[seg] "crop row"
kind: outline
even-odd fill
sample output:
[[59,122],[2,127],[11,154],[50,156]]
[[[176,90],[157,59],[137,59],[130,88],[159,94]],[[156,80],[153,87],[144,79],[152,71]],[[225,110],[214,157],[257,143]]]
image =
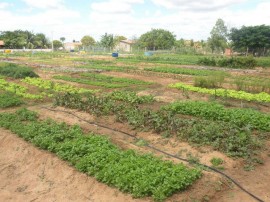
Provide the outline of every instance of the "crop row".
[[177,191],[184,190],[189,186],[197,179],[201,177],[201,171],[195,169],[191,169],[182,164],[174,164],[170,161],[166,161],[149,154],[140,154],[132,150],[122,150],[110,142],[106,137],[98,135],[92,134],[85,136],[79,126],[70,127],[63,123],[57,123],[51,120],[41,121],[37,121],[37,114],[31,111],[25,109],[21,109],[15,113],[4,113],[0,114],[0,126],[10,130],[26,140],[43,149],[56,153],[60,158],[69,162],[80,171],[94,177],[99,181],[118,188],[120,191],[131,193],[133,197],[140,197],[151,196],[156,200],[163,200]]
[[198,63],[198,64],[202,65],[213,66],[225,67],[232,68],[253,69],[254,69],[257,64],[257,61],[252,57],[215,57],[207,58],[209,57],[205,57],[203,58],[199,58]]
[[217,74],[230,75],[227,72],[223,71],[204,70],[194,69],[186,68],[182,68],[164,67],[153,67],[151,68],[145,68],[143,69],[147,71],[160,72],[164,73],[181,74],[189,75],[204,76],[208,76]]
[[152,103],[154,100],[153,96],[151,95],[138,96],[135,92],[129,91],[113,91],[113,92],[106,95],[108,97],[111,99],[115,100],[122,101],[132,104],[139,104],[148,103]]
[[238,90],[242,90],[250,92],[263,92],[270,93],[270,79],[268,78],[264,78],[248,76],[235,76],[230,83],[234,84]]
[[20,97],[12,93],[8,92],[1,92],[0,90],[0,108],[4,108],[18,106],[22,104],[23,102],[20,98]]
[[0,63],[0,75],[2,75],[13,78],[17,78],[34,77],[38,77],[38,75],[34,72],[32,68],[16,64],[12,63]]
[[2,79],[0,79],[0,89],[6,91],[13,93],[24,98],[31,99],[42,99],[43,97],[43,95],[38,95],[27,93],[28,89],[25,87],[12,82],[7,82],[6,80]]
[[247,127],[239,127],[234,124],[221,121],[217,121],[193,119],[182,117],[168,110],[161,109],[156,111],[141,107],[135,103],[132,104],[128,102],[115,101],[109,97],[105,97],[93,95],[83,96],[66,94],[64,95],[55,96],[55,105],[81,110],[98,116],[103,115],[114,115],[117,122],[127,123],[135,129],[146,130],[153,130],[154,132],[162,134],[166,136],[176,135],[181,139],[200,145],[210,145],[215,149],[224,152],[230,156],[241,157],[247,157],[252,158],[257,150],[261,147],[261,142],[257,137],[252,135],[252,131]]
[[97,81],[111,82],[122,83],[129,84],[144,85],[151,84],[151,82],[147,82],[140,80],[128,78],[122,78],[109,76],[100,74],[92,73],[82,73],[84,74],[80,74],[85,77],[90,78]]
[[173,64],[190,65],[195,65],[198,63],[198,59],[201,57],[197,55],[196,56],[192,55],[181,55],[181,57],[178,56],[180,55],[174,55],[168,54],[170,55],[162,55],[149,57],[143,56],[137,56],[121,57],[116,60],[118,61],[122,61],[128,63],[137,63],[144,62],[164,64]]
[[47,80],[46,80],[39,78],[30,78],[28,77],[22,80],[22,82],[24,82],[28,84],[36,86],[42,89],[54,91],[52,92],[60,92],[77,93],[92,93],[96,92],[95,90],[80,88],[75,87],[71,85],[55,82]]
[[82,78],[75,78],[70,76],[66,76],[62,75],[63,76],[54,76],[54,79],[57,79],[67,81],[79,83],[84,84],[90,85],[103,87],[108,88],[119,88],[128,87],[128,85],[127,84],[117,83],[112,83],[108,82],[98,81]]
[[92,64],[94,65],[83,65],[78,67],[80,68],[84,68],[98,70],[111,71],[124,72],[130,70],[135,70],[139,68],[132,66],[121,66],[105,65],[98,65]]
[[198,87],[196,87],[189,85],[181,83],[175,83],[177,84],[172,84],[168,86],[170,87],[185,90],[202,93],[207,94],[215,95],[216,96],[232,98],[250,101],[266,102],[270,102],[270,95],[266,93],[262,92],[257,94],[254,94],[248,93],[244,91],[239,91],[227,89],[217,88],[219,89],[210,89]]
[[270,115],[262,113],[258,111],[250,109],[241,109],[237,108],[229,109],[219,104],[199,101],[186,101],[182,102],[176,102],[164,107],[165,110],[169,110],[175,113],[178,113],[186,115],[190,115],[205,118],[205,119],[223,121],[232,123],[240,127],[248,127],[259,130],[270,131]]

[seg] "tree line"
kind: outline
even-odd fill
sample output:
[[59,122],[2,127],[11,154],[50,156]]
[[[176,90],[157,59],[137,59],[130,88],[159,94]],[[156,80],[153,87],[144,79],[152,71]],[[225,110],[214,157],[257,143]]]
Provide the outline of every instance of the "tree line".
[[[183,39],[177,40],[175,35],[170,31],[162,29],[153,29],[141,35],[138,39],[134,39],[134,46],[141,49],[152,50],[180,49],[184,47],[195,48],[208,48],[213,53],[224,53],[226,48],[229,48],[241,53],[257,55],[258,56],[269,54],[270,44],[270,26],[265,25],[251,26],[243,26],[240,28],[233,28],[229,30],[222,19],[218,19],[210,32],[210,37],[206,40],[196,41],[192,40],[185,40]],[[32,49],[41,48],[51,48],[51,44],[49,39],[44,34],[40,33],[35,34],[28,31],[17,30],[13,31],[8,31],[0,32],[0,40],[4,40],[6,48],[28,48]],[[102,38],[98,42],[92,37],[88,35],[81,38],[82,48],[97,46],[112,49],[119,43],[119,41],[127,39],[126,37],[106,33],[100,37]],[[54,40],[53,45],[56,50],[63,46],[63,42],[65,41],[65,37],[61,37],[60,40]]]
[[6,31],[0,32],[0,40],[3,40],[6,48],[17,49],[21,49],[25,48],[30,49],[34,49],[45,48],[45,49],[50,47],[50,42],[46,36],[42,33],[40,33],[34,34],[33,32],[20,30],[16,30],[14,31]]

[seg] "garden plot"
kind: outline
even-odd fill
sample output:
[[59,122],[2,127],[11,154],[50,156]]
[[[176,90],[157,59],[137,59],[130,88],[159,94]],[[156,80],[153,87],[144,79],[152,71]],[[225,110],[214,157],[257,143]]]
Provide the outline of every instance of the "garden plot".
[[[169,196],[168,201],[196,200],[212,200],[236,201],[240,199],[246,201],[253,201],[250,197],[216,174],[203,170],[195,164],[199,162],[209,165],[226,173],[236,179],[242,185],[254,194],[266,201],[270,198],[264,193],[269,193],[266,179],[270,179],[269,168],[269,142],[267,138],[269,129],[268,120],[269,104],[260,100],[239,100],[228,97],[215,97],[185,90],[179,90],[168,87],[168,85],[181,82],[191,86],[196,76],[204,77],[213,76],[209,68],[204,71],[196,71],[197,66],[191,67],[189,71],[179,64],[170,64],[166,60],[154,62],[153,61],[133,62],[130,69],[130,59],[104,61],[96,61],[92,59],[76,57],[65,59],[67,67],[73,68],[74,72],[64,72],[60,76],[57,72],[57,65],[50,64],[54,70],[45,72],[41,68],[43,59],[36,58],[34,70],[41,78],[32,78],[26,82],[3,78],[6,82],[20,85],[24,83],[23,87],[35,85],[42,91],[58,93],[53,104],[63,107],[45,109],[44,106],[53,106],[52,99],[46,99],[33,107],[27,99],[23,100],[26,106],[40,114],[40,118],[36,120],[24,120],[28,112],[21,113],[21,120],[13,119],[11,115],[6,114],[1,117],[2,126],[10,129],[15,133],[24,130],[23,135],[26,139],[41,148],[50,150],[57,153],[58,143],[64,146],[65,152],[58,155],[73,164],[79,169],[91,175],[88,169],[92,169],[91,158],[84,161],[79,167],[76,162],[81,156],[68,151],[70,147],[79,148],[81,144],[87,147],[93,139],[105,143],[106,147],[115,149],[114,144],[121,149],[113,151],[113,153],[125,156],[125,151],[131,149],[136,151],[134,156],[152,152],[153,158],[162,156],[163,160],[173,161],[172,168],[182,162],[168,157],[148,148],[147,145],[152,145],[161,150],[188,159],[189,164],[185,163],[183,165],[190,176],[189,169],[196,169],[203,174],[187,183],[189,188],[183,192],[177,192],[186,186],[167,189],[159,188],[166,191],[155,191],[148,181],[156,181],[136,177],[136,172],[130,174],[130,168],[127,173],[131,178],[130,184],[121,184],[122,180],[109,178],[103,179],[101,174],[91,173],[105,183],[119,187],[116,189],[110,188],[103,184],[110,194],[112,189],[117,192],[120,198],[112,197],[112,201],[136,201],[134,197],[151,196],[156,199],[163,199]],[[71,91],[56,87],[61,79],[63,84],[73,84],[76,88],[92,90],[81,80],[94,80],[98,82],[110,84],[120,84],[124,86],[120,92],[117,88],[101,88],[99,92],[84,92],[78,95],[77,91]],[[46,136],[47,132],[54,132],[50,127],[64,131],[69,130],[76,131],[81,134],[91,132],[96,133],[90,138],[83,139],[69,136],[67,140],[61,138],[60,136]],[[247,77],[252,76],[258,76],[266,70],[255,69],[256,70],[239,70],[237,75],[234,70],[227,70],[226,81],[231,83],[230,79],[243,74]],[[140,182],[144,182],[145,191],[134,189],[135,177]],[[35,128],[38,134],[28,138],[26,131],[31,129],[30,124]],[[153,68],[165,65],[161,72],[152,72],[144,70],[144,68]],[[107,71],[100,74],[91,72],[95,66]],[[74,124],[80,125],[85,132],[81,133],[75,128],[71,129]],[[87,198],[104,198],[103,194],[99,192]],[[135,136],[136,139],[123,135],[119,130]],[[75,68],[82,69],[89,69],[90,72],[76,72]],[[166,68],[171,72],[170,68],[180,69],[175,72],[166,73]],[[49,143],[53,137],[57,140],[54,145]],[[19,190],[23,192],[28,189],[20,185]],[[18,127],[12,126],[8,121],[16,122]],[[129,192],[124,196],[118,189]],[[152,200],[148,197],[138,200],[145,201]],[[165,102],[156,101],[163,96]],[[49,122],[44,122],[48,117],[54,120]],[[95,164],[107,168],[107,164]],[[4,178],[3,182],[8,184],[8,178]],[[59,124],[64,121],[70,126]],[[120,157],[110,156],[114,159],[121,159]],[[119,167],[120,170],[125,168],[124,164]],[[25,129],[22,124],[30,126]],[[14,112],[10,107],[7,111]],[[107,142],[108,136],[112,143]],[[181,183],[178,179],[174,184]],[[169,104],[172,100],[178,102]],[[245,106],[253,109],[243,109]],[[4,116],[11,116],[5,120]],[[28,158],[29,162],[35,158]],[[231,89],[226,83],[226,88]],[[174,176],[171,180],[177,180]],[[173,61],[178,63],[177,58]],[[63,134],[59,131],[58,135]],[[145,166],[146,170],[150,167]],[[196,100],[201,102],[192,102]],[[94,179],[90,177],[86,179]]]

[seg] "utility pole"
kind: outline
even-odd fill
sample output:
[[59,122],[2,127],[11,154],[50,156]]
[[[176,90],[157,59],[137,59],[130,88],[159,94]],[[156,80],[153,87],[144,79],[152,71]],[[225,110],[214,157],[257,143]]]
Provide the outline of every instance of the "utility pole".
[[51,41],[52,53],[54,49],[53,44],[53,31],[51,31]]

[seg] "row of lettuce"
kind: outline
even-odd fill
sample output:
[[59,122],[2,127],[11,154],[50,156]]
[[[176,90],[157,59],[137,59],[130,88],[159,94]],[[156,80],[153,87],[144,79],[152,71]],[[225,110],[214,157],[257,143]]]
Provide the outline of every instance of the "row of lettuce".
[[150,154],[141,154],[133,150],[123,150],[116,146],[107,138],[101,135],[89,134],[85,135],[79,126],[68,126],[64,123],[57,123],[51,120],[39,121],[36,113],[22,108],[14,113],[0,113],[0,126],[9,130],[40,148],[54,153],[62,159],[67,161],[77,169],[82,172],[94,177],[99,181],[115,187],[124,192],[131,193],[133,197],[143,197],[150,196],[158,201],[163,200],[170,196],[177,191],[184,190],[188,187],[193,184],[195,180],[201,177],[201,171],[197,169],[192,169],[182,164],[175,164],[169,161],[165,161]]
[[4,79],[0,79],[0,90],[3,90],[8,92],[13,93],[24,98],[31,99],[41,99],[45,97],[52,97],[53,93],[58,92],[80,93],[87,93],[85,92],[92,93],[97,91],[95,91],[90,89],[78,88],[71,85],[61,83],[53,82],[48,80],[44,80],[39,78],[32,78],[28,77],[20,81],[28,84],[39,87],[39,88],[44,90],[48,90],[49,91],[44,91],[40,93],[35,94],[27,93],[29,92],[29,88],[13,82],[7,81]]
[[[80,88],[67,84],[46,80],[39,78],[32,78],[28,77],[20,81],[28,84],[36,86],[41,89],[48,91],[46,92],[42,92],[39,94],[34,94],[28,93],[28,88],[13,82],[10,82],[0,78],[0,89],[6,91],[14,93],[25,98],[32,99],[41,99],[45,97],[50,97],[56,92],[82,93],[93,93],[98,91],[84,88]],[[243,91],[232,90],[220,88],[216,89],[212,89],[197,87],[190,85],[182,83],[177,83],[175,84],[171,84],[170,87],[179,89],[181,90],[197,92],[205,94],[208,94],[220,97],[232,98],[237,99],[249,101],[266,102],[270,102],[270,94],[262,92],[260,93],[254,94]],[[84,83],[88,83],[93,81],[86,80],[88,79],[83,80],[66,76],[57,76],[56,78],[75,82]],[[111,84],[112,87],[115,87],[115,85],[122,85],[120,84]],[[104,86],[100,81],[100,86]],[[131,79],[130,82],[134,82]]]
[[215,89],[212,89],[197,87],[190,85],[182,83],[175,83],[177,84],[173,84],[169,85],[169,87],[176,88],[180,90],[184,90],[196,92],[206,94],[208,94],[220,97],[231,98],[249,101],[266,102],[270,102],[270,94],[263,92],[255,94],[244,92],[246,91],[240,91],[228,89],[219,88]]

